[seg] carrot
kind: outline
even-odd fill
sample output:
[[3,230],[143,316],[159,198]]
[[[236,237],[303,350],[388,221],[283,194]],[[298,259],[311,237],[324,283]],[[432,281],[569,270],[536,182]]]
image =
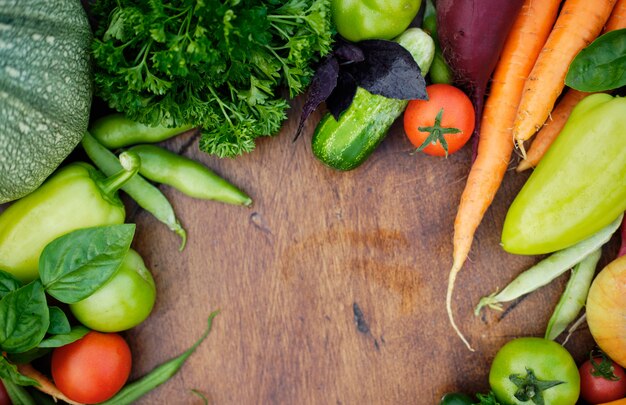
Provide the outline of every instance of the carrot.
[[618,0],[608,20],[605,28],[605,32],[626,28],[626,0]]
[[[562,98],[551,114],[551,120],[541,128],[527,153],[526,158],[521,161],[516,169],[519,172],[535,167],[561,131],[573,109],[583,98],[589,94],[570,89]],[[604,32],[626,28],[626,0],[617,0],[617,1],[605,27]]]
[[513,133],[521,152],[525,157],[524,141],[530,138],[542,127],[553,108],[556,101],[564,87],[564,80],[569,66],[576,54],[596,38],[606,23],[615,4],[615,0],[566,0],[554,27],[531,72],[526,81],[516,120],[513,129]]
[[455,223],[453,262],[449,277],[446,303],[449,319],[454,329],[469,349],[473,350],[456,325],[452,313],[451,305],[454,282],[468,255],[474,234],[501,183],[508,166],[513,147],[513,139],[511,129],[514,121],[526,78],[530,72],[551,30],[558,12],[560,0],[526,0],[507,38],[493,77],[490,95],[486,102],[481,123],[481,130],[477,157],[470,171],[466,186],[462,195]]
[[590,93],[580,92],[571,88],[564,95],[550,115],[551,119],[547,122],[537,134],[533,142],[524,159],[522,159],[516,169],[517,172],[521,172],[537,165],[540,160],[561,131],[575,106]]

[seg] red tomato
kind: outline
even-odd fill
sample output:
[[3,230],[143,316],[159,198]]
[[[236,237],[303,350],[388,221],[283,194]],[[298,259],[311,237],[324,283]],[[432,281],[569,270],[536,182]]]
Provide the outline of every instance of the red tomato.
[[12,402],[4,385],[0,380],[0,405],[12,405]]
[[404,128],[408,138],[414,146],[425,153],[436,156],[446,156],[459,150],[469,139],[474,129],[475,121],[475,114],[473,106],[467,95],[457,88],[446,84],[434,84],[426,88],[430,100],[411,100],[404,114]]
[[131,368],[131,354],[128,344],[120,335],[111,333],[107,334],[92,331],[79,340],[65,346],[55,349],[52,356],[51,370],[54,381],[60,391],[73,401],[89,404],[105,401],[115,395],[124,385],[128,378]]
[[[614,362],[606,360],[606,367],[610,367],[609,364],[613,367],[613,373],[614,377],[608,378],[601,375],[593,375],[592,373],[601,364],[602,358],[593,358],[594,366],[589,359],[578,368],[581,378],[581,397],[591,404],[599,404],[616,400],[626,397],[626,373],[623,368]],[[610,372],[607,374],[610,376]]]

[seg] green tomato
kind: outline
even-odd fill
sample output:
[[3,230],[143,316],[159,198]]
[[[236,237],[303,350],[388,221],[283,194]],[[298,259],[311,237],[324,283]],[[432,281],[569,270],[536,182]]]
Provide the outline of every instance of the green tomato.
[[391,40],[406,30],[420,9],[421,0],[332,0],[331,6],[333,19],[339,34],[350,41],[356,42],[368,39],[382,39]]
[[470,397],[462,393],[449,393],[445,394],[439,403],[439,405],[472,405],[473,403]]
[[81,323],[94,330],[102,332],[117,332],[129,329],[143,322],[149,315],[154,305],[156,297],[156,287],[151,274],[145,265],[140,255],[135,251],[130,249],[116,274],[105,284],[89,297],[70,306],[70,310]]
[[558,137],[551,146],[509,208],[503,227],[502,242],[504,250],[511,253],[532,255],[549,253],[569,247],[589,237],[615,220],[626,208],[626,98],[614,97],[607,94],[595,94],[587,97],[576,106]]
[[[569,352],[556,342],[540,338],[528,337],[513,340],[504,345],[497,354],[493,361],[489,376],[489,383],[497,399],[504,405],[529,405],[543,403],[547,405],[575,405],[578,399],[580,390],[580,378],[576,364]],[[543,397],[543,402],[539,402],[539,396]]]

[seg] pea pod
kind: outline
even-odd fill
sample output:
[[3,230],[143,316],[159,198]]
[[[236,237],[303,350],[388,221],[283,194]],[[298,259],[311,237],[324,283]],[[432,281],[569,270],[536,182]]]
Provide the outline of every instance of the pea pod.
[[171,152],[166,149],[152,145],[138,145],[128,149],[140,157],[142,163],[140,170],[141,175],[155,182],[169,185],[189,196],[196,198],[219,201],[230,204],[250,206],[253,202],[249,196],[227,181],[216,174],[205,166],[195,161]]
[[502,247],[510,253],[523,254],[542,254],[564,249],[590,236],[613,221],[618,216],[626,210],[626,98],[613,97],[607,94],[594,94],[585,98],[576,106],[563,129],[511,205],[505,220],[502,235]]
[[129,119],[123,114],[111,114],[95,121],[90,128],[90,133],[103,145],[110,149],[115,149],[137,144],[160,142],[182,133],[193,128],[192,124],[173,128],[161,127],[151,127]]
[[[150,213],[156,218],[181,237],[181,243],[180,250],[183,249],[186,243],[186,232],[176,217],[173,208],[167,199],[159,189],[138,175],[121,187],[138,205]],[[106,174],[110,174],[118,171],[121,166],[119,161],[114,154],[98,142],[91,134],[86,132],[82,140],[82,145],[90,159],[94,162],[96,166]]]
[[547,284],[574,266],[603,245],[608,242],[613,234],[619,227],[622,218],[622,214],[620,217],[604,228],[589,238],[575,245],[561,251],[555,253],[544,259],[515,278],[509,285],[499,292],[486,297],[481,298],[478,305],[475,309],[475,314],[478,315],[483,306],[487,306],[497,310],[501,310],[501,303],[511,301],[535,290]]
[[453,80],[453,74],[446,62],[442,52],[437,33],[437,22],[436,9],[432,1],[433,0],[426,0],[426,6],[423,24],[422,27],[433,39],[435,44],[435,51],[434,58],[430,67],[429,76],[432,83],[452,84]]
[[550,319],[545,334],[546,339],[554,340],[558,336],[566,329],[567,325],[574,321],[585,303],[586,299],[595,271],[596,267],[601,255],[601,250],[598,249],[591,253],[572,269],[572,274],[551,318]]
[[193,353],[197,348],[207,337],[211,331],[213,318],[217,315],[217,311],[210,314],[207,327],[204,333],[197,342],[179,356],[160,365],[143,377],[138,380],[127,385],[113,397],[106,401],[101,403],[103,405],[130,405],[143,396],[175,375],[185,362]]
[[16,202],[0,215],[0,268],[12,274],[22,281],[30,281],[37,278],[39,257],[47,244],[60,236],[81,228],[125,223],[125,208],[117,193],[118,189],[132,179],[139,169],[139,158],[134,154],[130,154],[120,165],[120,171],[107,178],[92,166],[82,162],[73,163],[62,168],[45,182],[40,188]]

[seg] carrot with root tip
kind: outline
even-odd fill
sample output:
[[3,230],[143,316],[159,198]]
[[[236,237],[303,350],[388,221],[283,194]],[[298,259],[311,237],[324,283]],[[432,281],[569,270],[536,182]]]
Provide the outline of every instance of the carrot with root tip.
[[486,102],[482,119],[477,157],[472,166],[460,203],[454,226],[454,241],[453,264],[449,276],[446,304],[449,319],[454,329],[469,349],[473,350],[456,325],[452,312],[451,303],[455,280],[469,253],[474,234],[499,187],[507,169],[513,148],[513,139],[511,131],[525,82],[552,28],[558,12],[560,0],[526,0],[507,38],[499,61],[494,73],[490,94]]
[[551,119],[547,122],[537,134],[527,153],[525,158],[521,160],[516,169],[517,173],[536,166],[563,128],[575,106],[590,93],[584,93],[570,88],[565,94],[554,109],[550,115]]
[[[573,109],[583,98],[590,94],[569,89],[559,102],[550,116],[551,119],[546,123],[536,135],[535,139],[527,153],[526,158],[521,161],[516,169],[519,172],[535,167],[563,128]],[[613,10],[605,27],[604,32],[626,28],[626,0],[617,0]]]
[[569,66],[576,55],[599,35],[608,19],[615,4],[615,0],[566,0],[553,29],[533,68],[531,73],[526,82],[513,130],[514,137],[523,156],[527,156],[522,142],[529,139],[542,127],[553,108],[556,101],[564,87],[564,81]]

